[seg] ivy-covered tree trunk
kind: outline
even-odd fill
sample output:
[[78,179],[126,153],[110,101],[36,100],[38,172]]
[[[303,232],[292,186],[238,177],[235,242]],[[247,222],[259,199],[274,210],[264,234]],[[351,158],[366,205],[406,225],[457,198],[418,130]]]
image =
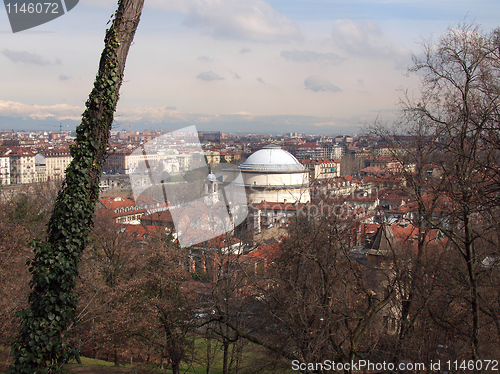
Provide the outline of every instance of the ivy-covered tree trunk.
[[28,308],[19,313],[21,327],[18,335],[12,343],[12,354],[15,360],[7,373],[59,373],[63,371],[62,365],[74,356],[76,351],[67,345],[66,338],[67,329],[74,323],[77,300],[74,290],[80,261],[92,223],[96,201],[98,197],[102,161],[105,155],[114,114],[118,100],[127,55],[140,19],[144,0],[119,0],[118,8],[110,28],[106,31],[105,44],[93,89],[89,96],[81,123],[78,127],[76,142],[71,148],[72,161],[66,171],[66,179],[53,208],[53,212],[49,222],[46,241],[34,242],[34,258],[29,263],[32,276]]

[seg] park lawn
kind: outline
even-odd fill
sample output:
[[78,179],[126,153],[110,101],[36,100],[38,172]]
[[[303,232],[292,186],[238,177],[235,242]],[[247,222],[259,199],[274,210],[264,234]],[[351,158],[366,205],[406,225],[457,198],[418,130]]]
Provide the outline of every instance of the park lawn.
[[[253,343],[245,342],[240,359],[239,368],[238,373],[245,374],[252,374],[258,372],[261,374],[280,373],[290,373],[290,367],[284,362],[277,366],[271,367],[266,367],[269,362],[268,352]],[[181,366],[181,373],[192,374],[206,374],[206,370],[208,341],[202,338],[196,338],[194,344],[194,350],[187,354],[186,361],[191,363],[190,365],[183,363]],[[210,374],[223,374],[223,351],[221,343],[212,340],[210,344],[211,355]],[[235,363],[233,362],[230,372],[235,372]],[[231,357],[232,349],[230,348],[229,356]]]
[[[82,374],[152,374],[171,373],[171,368],[162,370],[149,364],[125,365],[120,365],[116,366],[113,362],[85,357],[81,356],[81,364],[75,363],[68,364],[66,367],[69,373]],[[283,366],[270,368],[266,367],[266,354],[262,348],[250,343],[245,343],[240,360],[239,373],[244,374],[248,374],[258,372],[261,374],[274,373],[289,373],[289,367]],[[182,363],[180,369],[181,373],[190,374],[206,374],[207,352],[209,345],[208,340],[201,338],[194,339],[194,346],[192,350],[187,353],[186,361],[191,364]],[[222,345],[216,341],[210,341],[210,374],[222,374],[223,366],[223,354]],[[0,346],[0,374],[5,373],[8,367],[10,360],[10,346]],[[234,372],[234,362],[232,368]],[[232,352],[230,349],[230,356]]]

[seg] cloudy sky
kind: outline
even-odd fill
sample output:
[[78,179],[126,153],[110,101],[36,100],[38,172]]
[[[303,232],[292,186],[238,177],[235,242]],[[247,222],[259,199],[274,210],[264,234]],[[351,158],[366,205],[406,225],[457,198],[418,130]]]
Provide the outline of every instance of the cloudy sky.
[[[116,128],[137,130],[155,128],[176,129],[195,124],[201,130],[256,132],[299,132],[328,134],[359,133],[377,117],[389,122],[394,119],[400,89],[416,89],[417,81],[404,73],[411,62],[410,52],[419,54],[421,40],[436,37],[461,21],[476,21],[486,33],[500,25],[500,2],[496,0],[147,0],[134,43],[130,51],[116,117]],[[114,0],[80,0],[79,4],[65,15],[41,26],[18,33],[12,33],[5,10],[0,10],[0,129],[59,130],[59,123],[69,130],[76,127],[96,74],[106,25],[117,4]]]

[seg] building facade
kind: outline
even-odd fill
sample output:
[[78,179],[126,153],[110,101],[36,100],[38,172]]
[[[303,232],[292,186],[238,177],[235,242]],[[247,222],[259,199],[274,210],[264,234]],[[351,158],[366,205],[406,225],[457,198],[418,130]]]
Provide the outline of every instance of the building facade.
[[9,185],[10,183],[10,159],[8,155],[8,150],[5,148],[0,148],[0,185]]
[[33,152],[26,148],[18,147],[9,147],[9,150],[7,151],[10,161],[10,176],[11,184],[16,184],[33,183],[35,176],[35,156]]
[[306,168],[310,174],[310,178],[315,179],[329,179],[333,178],[340,177],[340,162],[334,159],[312,159],[308,160],[302,160],[301,162]]
[[45,164],[45,168],[46,178],[47,181],[56,181],[61,180],[65,178],[65,173],[66,169],[69,165],[71,163],[72,157],[69,150],[53,149],[47,149],[36,155],[36,162],[39,166]]

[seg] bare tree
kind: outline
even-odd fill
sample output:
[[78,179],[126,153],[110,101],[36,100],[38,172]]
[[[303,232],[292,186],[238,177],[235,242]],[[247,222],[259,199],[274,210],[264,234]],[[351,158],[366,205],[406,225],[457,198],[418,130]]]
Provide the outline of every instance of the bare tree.
[[470,358],[476,359],[481,356],[479,334],[481,329],[480,314],[481,296],[478,281],[482,270],[481,263],[485,255],[481,249],[480,240],[488,237],[495,226],[494,221],[486,219],[497,196],[498,186],[498,146],[493,139],[493,129],[498,129],[498,111],[500,107],[500,79],[499,72],[500,62],[498,38],[498,31],[488,34],[483,33],[475,24],[463,24],[451,29],[435,43],[431,41],[423,43],[424,54],[422,58],[414,57],[414,67],[410,70],[421,78],[421,90],[418,98],[406,96],[402,102],[402,109],[405,119],[414,126],[423,126],[430,137],[427,141],[434,149],[436,168],[439,172],[440,178],[432,188],[432,192],[436,198],[445,199],[448,205],[447,220],[437,219],[432,214],[424,217],[427,224],[440,229],[453,244],[462,261],[460,269],[466,282],[466,292],[461,296],[468,311],[462,322],[468,329]]
[[77,311],[77,322],[69,331],[71,340],[87,354],[96,358],[100,355],[107,358],[113,357],[115,364],[119,363],[120,349],[130,342],[130,334],[135,316],[128,306],[127,297],[138,276],[142,274],[139,266],[143,256],[140,243],[125,231],[124,227],[115,223],[114,218],[104,209],[97,212],[87,248],[83,256],[77,288],[79,296],[79,307]]
[[15,312],[22,307],[26,307],[26,299],[29,289],[29,273],[25,262],[34,255],[29,245],[30,240],[43,237],[43,231],[39,228],[46,223],[49,213],[41,206],[40,201],[30,194],[21,193],[12,199],[1,203],[0,209],[0,282],[2,286],[0,290],[0,340],[4,345],[13,337],[16,331]]
[[167,359],[173,374],[180,374],[180,363],[187,360],[188,356],[187,352],[192,342],[190,334],[194,331],[193,312],[194,308],[187,292],[183,287],[189,276],[186,260],[187,257],[183,249],[172,243],[171,237],[157,232],[146,243],[138,260],[137,273],[130,285],[127,311],[133,315],[133,325],[130,330],[131,337],[156,351],[160,360]]
[[[441,156],[434,141],[433,128],[412,111],[402,111],[398,122],[392,127],[378,121],[368,130],[371,134],[384,142],[389,150],[391,158],[399,164],[395,177],[401,179],[400,187],[410,200],[410,214],[406,216],[413,229],[397,243],[400,248],[391,248],[395,272],[397,300],[400,310],[397,326],[397,337],[392,346],[393,360],[406,359],[418,360],[428,358],[419,356],[423,352],[413,353],[411,347],[417,347],[424,342],[421,335],[416,330],[420,326],[429,324],[423,319],[430,318],[425,314],[426,306],[435,290],[431,281],[438,265],[440,253],[430,253],[437,249],[430,244],[429,235],[429,220],[440,218],[443,213],[442,201],[437,193],[434,193],[433,186],[436,182],[433,175],[434,166]],[[403,98],[404,106],[408,98]]]
[[239,244],[232,232],[206,242],[206,246],[191,250],[191,255],[200,268],[198,273],[203,281],[204,296],[198,306],[201,313],[199,319],[200,329],[210,344],[207,348],[207,372],[209,372],[211,341],[219,342],[223,352],[222,363],[222,372],[226,374],[231,372],[237,373],[240,368],[243,341],[238,330],[242,330],[248,313],[245,296],[248,290],[246,274],[242,268],[239,259],[241,249],[233,247]]
[[[303,362],[322,362],[326,356],[338,362],[349,363],[367,355],[372,355],[383,330],[382,312],[386,311],[394,297],[394,278],[391,271],[381,271],[375,274],[361,262],[354,258],[350,250],[349,232],[351,225],[344,221],[338,221],[332,217],[321,216],[309,219],[301,216],[291,230],[291,235],[279,248],[280,254],[269,267],[269,277],[261,296],[257,299],[260,312],[254,322],[263,328],[254,332],[255,342],[286,358]],[[347,368],[345,372],[351,372],[352,368]]]

